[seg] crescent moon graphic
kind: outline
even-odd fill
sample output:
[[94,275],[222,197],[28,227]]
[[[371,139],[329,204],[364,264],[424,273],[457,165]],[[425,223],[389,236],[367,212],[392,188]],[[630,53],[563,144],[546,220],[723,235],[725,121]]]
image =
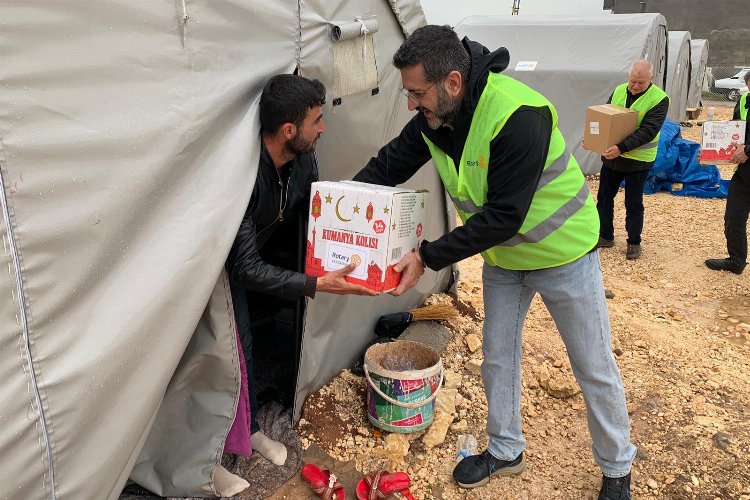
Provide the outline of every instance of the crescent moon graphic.
[[344,196],[341,196],[337,201],[336,203],[335,210],[336,215],[340,221],[344,222],[348,222],[352,220],[350,219],[346,219],[342,217],[339,211],[339,206],[340,202],[344,199]]

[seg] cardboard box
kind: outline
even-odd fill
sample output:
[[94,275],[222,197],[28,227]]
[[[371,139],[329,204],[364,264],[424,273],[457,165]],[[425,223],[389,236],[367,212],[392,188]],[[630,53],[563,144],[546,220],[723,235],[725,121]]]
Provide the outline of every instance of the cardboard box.
[[345,267],[351,262],[357,263],[357,268],[346,277],[347,281],[381,292],[396,288],[400,280],[400,273],[393,272],[393,268],[407,252],[416,251],[422,237],[429,193],[401,188],[394,188],[350,181],[334,182],[325,181],[312,183],[305,273],[315,277]]
[[701,141],[701,152],[699,158],[700,164],[725,164],[730,163],[729,159],[737,151],[737,147],[734,143],[744,143],[746,122],[741,120],[733,121],[707,121],[703,122],[703,131]]
[[587,107],[586,122],[584,132],[584,142],[588,150],[601,154],[610,147],[617,144],[637,129],[638,112],[627,108],[612,104],[606,104]]

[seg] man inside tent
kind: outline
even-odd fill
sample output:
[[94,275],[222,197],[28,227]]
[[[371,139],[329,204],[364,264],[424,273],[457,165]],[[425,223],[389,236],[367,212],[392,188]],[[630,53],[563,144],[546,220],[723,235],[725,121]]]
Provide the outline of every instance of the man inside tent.
[[[713,270],[724,270],[741,275],[747,263],[747,223],[750,210],[750,140],[750,124],[747,125],[745,135],[744,144],[740,144],[730,161],[738,164],[729,184],[729,188],[724,217],[725,221],[725,235],[728,254],[728,258],[718,259],[709,259],[705,261],[706,266]],[[743,93],[735,107],[733,119],[747,121],[750,114],[750,100],[747,93]],[[750,71],[744,75],[745,84],[750,88]]]
[[465,37],[462,42],[450,27],[429,25],[417,29],[397,51],[392,60],[400,72],[409,110],[419,111],[396,138],[389,143],[355,176],[355,180],[392,186],[408,180],[431,158],[464,224],[404,257],[395,269],[403,272],[401,282],[393,293],[399,295],[415,285],[427,267],[437,271],[480,252],[484,258],[483,280],[484,312],[482,377],[489,406],[487,424],[488,448],[480,454],[462,459],[452,474],[459,486],[470,488],[487,484],[491,476],[518,475],[524,468],[525,439],[521,427],[521,343],[523,323],[534,296],[539,293],[550,312],[567,347],[570,361],[586,402],[595,459],[604,473],[599,500],[629,500],[630,468],[637,449],[630,441],[630,428],[623,386],[611,348],[609,320],[598,256],[598,217],[586,181],[575,159],[567,153],[554,108],[545,97],[525,85],[502,74],[510,59],[505,47],[492,52]]
[[641,236],[644,220],[643,192],[648,173],[656,158],[660,130],[665,120],[669,106],[669,98],[663,90],[652,83],[653,67],[647,60],[635,61],[630,70],[628,82],[621,84],[615,89],[607,102],[638,111],[638,127],[634,132],[617,144],[610,146],[603,154],[599,188],[597,196],[597,209],[600,221],[600,236],[598,245],[602,248],[610,248],[614,246],[614,201],[623,180],[625,181],[625,197],[627,242],[626,259],[633,260],[641,256]]
[[317,140],[325,130],[321,106],[325,103],[325,88],[321,82],[294,75],[285,74],[272,77],[264,87],[260,100],[261,150],[256,180],[249,204],[226,263],[230,284],[237,325],[246,361],[251,415],[251,436],[253,448],[276,465],[283,465],[286,459],[287,451],[284,445],[264,435],[257,421],[257,400],[253,382],[252,339],[251,323],[247,291],[254,291],[288,300],[295,300],[305,296],[313,298],[318,291],[339,294],[375,295],[374,291],[345,281],[344,276],[353,270],[354,265],[314,278],[297,271],[265,263],[262,253],[271,236],[282,228],[293,215],[306,212],[309,205],[310,186],[318,177],[317,161],[314,152]]

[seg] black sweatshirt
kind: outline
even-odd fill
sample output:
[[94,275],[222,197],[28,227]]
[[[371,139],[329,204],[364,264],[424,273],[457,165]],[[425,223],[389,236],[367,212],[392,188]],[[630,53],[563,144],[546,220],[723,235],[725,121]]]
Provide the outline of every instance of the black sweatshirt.
[[[426,266],[434,270],[438,270],[502,243],[517,234],[528,212],[547,157],[552,132],[551,117],[548,108],[523,107],[512,114],[501,131],[491,143],[488,165],[488,187],[487,200],[482,212],[473,215],[466,223],[432,242],[422,242],[420,254]],[[489,72],[500,72],[508,66],[509,53],[504,47],[491,52],[480,44],[464,38],[463,44],[470,56],[472,65],[468,78],[467,92],[452,128],[442,126],[437,130],[430,129],[422,112],[413,117],[398,136],[382,148],[353,179],[359,181],[393,186],[405,182],[431,158],[430,152],[421,134],[425,134],[434,144],[451,157],[458,168],[475,109],[486,83]]]
[[[640,126],[631,134],[620,142],[617,146],[620,150],[621,154],[635,149],[652,141],[659,132],[666,118],[669,106],[669,97],[664,97],[655,107],[645,113],[644,117]],[[613,170],[621,172],[636,172],[650,169],[654,162],[646,162],[620,156],[611,161],[602,157],[603,165]],[[631,94],[629,90],[626,90],[626,107],[630,108],[634,102],[646,92],[653,84],[652,82],[647,89],[640,93],[635,95]],[[611,95],[607,102],[611,103],[613,95]]]

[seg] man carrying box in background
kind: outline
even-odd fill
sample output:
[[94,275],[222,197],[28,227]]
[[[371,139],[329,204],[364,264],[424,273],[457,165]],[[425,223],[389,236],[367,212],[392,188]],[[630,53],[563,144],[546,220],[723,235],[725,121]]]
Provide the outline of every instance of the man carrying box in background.
[[485,485],[493,475],[514,475],[523,471],[525,442],[521,426],[521,337],[524,320],[534,295],[539,292],[555,321],[568,350],[569,357],[586,402],[595,459],[605,473],[599,500],[629,500],[630,468],[637,449],[630,441],[630,428],[622,382],[611,349],[609,320],[597,249],[598,220],[593,201],[580,168],[567,149],[557,126],[557,112],[546,98],[525,85],[501,74],[510,59],[505,47],[490,53],[486,48],[465,38],[462,43],[450,27],[429,25],[417,29],[396,52],[392,61],[400,71],[409,109],[419,111],[396,138],[382,148],[354,180],[391,186],[404,182],[432,158],[464,224],[433,242],[423,242],[418,252],[408,253],[395,268],[402,272],[401,283],[392,293],[398,296],[416,284],[427,266],[436,271],[480,252],[484,258],[483,282],[485,311],[482,376],[488,401],[488,449],[479,455],[467,457],[456,466],[452,475],[459,485],[467,488]]
[[604,248],[614,247],[614,201],[621,183],[625,179],[625,196],[627,243],[626,258],[630,260],[639,258],[641,254],[641,236],[644,220],[643,191],[648,173],[656,158],[660,130],[666,118],[669,105],[669,98],[665,92],[651,82],[653,75],[653,67],[648,61],[640,60],[633,64],[629,73],[629,81],[617,86],[607,102],[638,111],[638,128],[619,143],[608,148],[601,157],[603,162],[596,205],[600,221],[600,234],[598,246]]
[[308,211],[310,185],[318,179],[317,162],[314,153],[317,140],[325,130],[321,107],[325,101],[325,88],[321,82],[294,75],[277,75],[269,80],[263,90],[260,102],[261,150],[257,176],[249,204],[226,263],[237,325],[246,361],[251,414],[251,435],[253,448],[276,465],[283,465],[286,459],[287,451],[283,444],[263,435],[256,420],[257,403],[252,374],[252,337],[246,289],[293,301],[304,296],[314,297],[316,291],[342,294],[377,295],[372,290],[345,281],[344,276],[354,269],[354,265],[314,278],[299,272],[265,263],[260,253],[273,234],[295,213]]
[[[725,235],[727,243],[728,258],[720,259],[709,259],[705,261],[706,266],[713,270],[724,270],[741,275],[747,263],[747,223],[750,210],[750,165],[748,160],[750,156],[750,127],[746,127],[744,144],[740,145],[730,160],[733,163],[738,163],[737,168],[730,182],[725,212]],[[744,93],[735,106],[733,120],[748,120],[750,105],[749,93]],[[744,75],[745,85],[750,87],[750,71]]]

